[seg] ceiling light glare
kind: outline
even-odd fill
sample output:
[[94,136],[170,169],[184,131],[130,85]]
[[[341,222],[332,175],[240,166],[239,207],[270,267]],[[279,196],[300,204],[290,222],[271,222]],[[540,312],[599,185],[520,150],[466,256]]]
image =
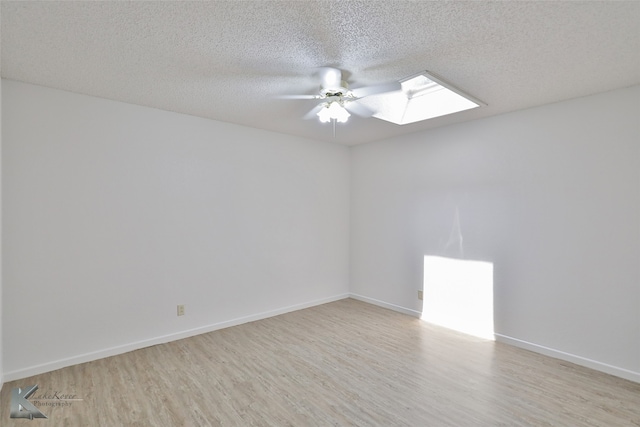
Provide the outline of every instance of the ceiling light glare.
[[330,102],[317,113],[319,120],[323,123],[328,123],[333,119],[341,123],[346,123],[351,114],[348,111],[336,101]]
[[401,80],[401,91],[375,96],[371,101],[374,105],[368,105],[377,111],[374,117],[400,125],[408,124],[475,108],[485,104],[442,80],[426,72],[423,72]]

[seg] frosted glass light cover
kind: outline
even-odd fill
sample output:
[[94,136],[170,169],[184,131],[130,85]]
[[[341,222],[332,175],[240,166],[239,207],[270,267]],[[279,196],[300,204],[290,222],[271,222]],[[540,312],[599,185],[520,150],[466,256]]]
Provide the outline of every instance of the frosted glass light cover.
[[326,123],[333,119],[334,119],[341,123],[345,123],[348,119],[350,117],[350,113],[343,107],[336,102],[331,102],[328,106],[321,109],[317,114],[319,119],[322,123]]

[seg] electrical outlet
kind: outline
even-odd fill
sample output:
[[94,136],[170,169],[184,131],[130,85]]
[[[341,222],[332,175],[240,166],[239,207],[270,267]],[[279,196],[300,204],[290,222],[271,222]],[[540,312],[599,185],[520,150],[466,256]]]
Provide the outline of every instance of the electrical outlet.
[[177,308],[177,315],[179,316],[183,316],[185,313],[185,306],[183,305],[178,305]]
[[418,290],[418,300],[423,300],[423,292],[422,290]]

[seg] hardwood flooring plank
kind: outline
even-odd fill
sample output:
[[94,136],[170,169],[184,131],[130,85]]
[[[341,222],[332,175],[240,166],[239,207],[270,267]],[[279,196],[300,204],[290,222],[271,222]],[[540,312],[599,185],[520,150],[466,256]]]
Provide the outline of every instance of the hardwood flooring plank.
[[351,299],[347,299],[55,371],[5,384],[0,395],[0,425],[9,427],[30,425],[28,420],[11,419],[9,415],[10,393],[13,387],[39,384],[37,395],[48,392],[74,394],[84,400],[68,402],[69,406],[44,406],[41,400],[37,406],[49,417],[41,422],[49,426],[311,426],[567,426],[584,427],[640,426],[640,384],[510,346],[472,337],[432,325],[418,319]]

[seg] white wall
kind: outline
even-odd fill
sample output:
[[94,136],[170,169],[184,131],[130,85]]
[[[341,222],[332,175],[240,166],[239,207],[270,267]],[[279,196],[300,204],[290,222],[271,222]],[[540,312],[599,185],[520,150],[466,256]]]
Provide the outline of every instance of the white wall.
[[[2,177],[1,162],[2,156],[2,115],[1,106],[2,102],[0,102],[0,390],[1,390],[4,382],[3,357],[3,326],[2,318],[3,320],[2,299],[3,290],[2,279]],[[2,98],[2,82],[0,78],[0,101]]]
[[[3,84],[4,284],[4,379],[13,379],[163,341],[344,297],[348,291],[349,151],[347,147],[303,139],[5,80]],[[186,304],[186,316],[176,317],[176,304]]]
[[[493,262],[494,266],[495,332],[504,341],[640,381],[640,87],[634,87],[352,148],[351,273],[351,292],[369,300],[417,313],[421,310],[416,290],[422,288],[424,255],[438,255]],[[447,244],[458,211],[463,245],[462,256],[456,244]]]
[[[505,341],[640,381],[640,203],[639,86],[353,148],[343,147],[4,80],[2,87],[3,269],[0,356],[4,349],[4,378],[8,380],[341,297],[349,293],[414,314],[421,309],[415,293],[422,285],[424,255],[462,256],[456,246],[448,243],[455,216],[459,214],[465,258],[494,262],[496,332]],[[351,239],[349,243],[349,174],[351,170]],[[175,316],[176,304],[186,304],[187,316]],[[351,243],[351,287],[347,284]]]

